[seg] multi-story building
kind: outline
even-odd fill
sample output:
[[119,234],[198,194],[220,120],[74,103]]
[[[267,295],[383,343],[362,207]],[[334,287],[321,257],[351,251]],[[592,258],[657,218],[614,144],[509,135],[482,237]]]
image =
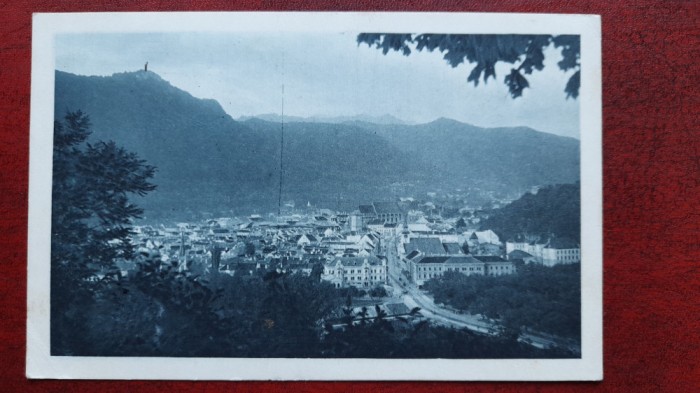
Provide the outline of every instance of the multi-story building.
[[393,224],[396,223],[402,223],[404,219],[404,215],[399,206],[396,202],[374,202],[373,204],[376,214],[377,218],[385,223]]
[[484,275],[486,270],[486,264],[469,255],[458,255],[456,256],[424,256],[410,259],[408,265],[412,281],[418,285],[422,285],[429,279],[442,276],[445,272],[452,271],[458,272],[467,275]]
[[543,264],[547,266],[552,266],[558,264],[566,264],[579,263],[581,259],[580,249],[579,245],[568,239],[562,238],[560,239],[553,239],[546,243],[523,242],[517,241],[506,243],[506,253],[509,254],[513,251],[518,250],[528,253],[535,257],[537,263]]
[[473,257],[485,264],[484,275],[495,276],[505,275],[515,273],[515,267],[513,262],[505,260],[499,256],[483,255],[478,255]]
[[371,205],[359,205],[359,215],[361,218],[361,222],[366,225],[366,223],[377,218],[376,213],[374,209],[374,206],[370,204]]
[[381,235],[385,237],[391,237],[395,236],[401,232],[402,228],[403,228],[401,224],[393,223],[386,223],[382,225],[382,227],[377,229],[376,231]]
[[500,275],[511,274],[515,272],[515,266],[511,261],[507,261],[497,256],[464,255],[460,246],[456,243],[442,243],[438,237],[426,237],[422,238],[411,238],[404,246],[404,256],[403,260],[407,265],[412,281],[418,285],[423,285],[427,280],[440,276],[449,271],[453,271],[468,275]]
[[547,266],[552,266],[558,264],[566,264],[579,263],[581,259],[580,247],[572,241],[567,239],[556,239],[551,241],[548,245],[543,248],[542,263]]
[[363,215],[358,213],[353,213],[349,215],[347,225],[348,223],[348,229],[352,232],[356,232],[360,231],[364,227],[363,220]]
[[363,257],[339,257],[333,258],[325,263],[321,279],[329,282],[338,288],[352,286],[360,288],[366,288],[387,283],[387,264],[386,259],[370,255]]
[[364,225],[377,219],[380,223],[385,224],[402,223],[404,220],[404,214],[399,206],[397,202],[374,202],[369,205],[359,205],[359,214],[362,218]]

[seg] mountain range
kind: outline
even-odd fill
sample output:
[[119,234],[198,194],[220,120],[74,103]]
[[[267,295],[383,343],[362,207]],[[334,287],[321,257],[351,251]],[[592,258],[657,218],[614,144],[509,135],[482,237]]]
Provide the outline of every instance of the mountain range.
[[256,118],[257,119],[273,122],[284,123],[300,122],[305,123],[345,123],[362,122],[374,124],[395,124],[406,125],[410,123],[391,115],[387,114],[376,116],[364,114],[349,116],[313,116],[307,117],[284,115],[270,113],[268,114],[261,114],[253,116],[242,116],[237,119],[239,121],[244,121]]
[[67,111],[81,110],[90,116],[93,133],[89,140],[113,140],[158,168],[154,181],[159,188],[140,201],[149,217],[168,216],[187,217],[203,212],[240,214],[277,211],[278,203],[293,200],[299,205],[309,202],[317,206],[349,210],[370,200],[392,200],[399,196],[424,195],[428,191],[474,188],[493,193],[518,193],[539,185],[576,182],[579,178],[579,141],[526,128],[482,128],[448,119],[441,119],[425,124],[408,124],[390,116],[375,118],[367,116],[303,119],[265,115],[235,120],[214,100],[196,98],[151,72],[141,71],[120,73],[109,76],[81,76],[56,70],[55,87],[55,118],[60,121]]

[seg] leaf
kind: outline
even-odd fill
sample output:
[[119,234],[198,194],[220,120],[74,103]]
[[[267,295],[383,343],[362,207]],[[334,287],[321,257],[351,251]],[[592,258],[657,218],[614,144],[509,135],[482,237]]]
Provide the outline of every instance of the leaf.
[[[474,65],[467,78],[467,82],[473,82],[477,87],[482,76],[485,83],[490,77],[496,78],[495,68],[497,63],[502,62],[511,64],[522,61],[518,70],[528,75],[535,70],[542,70],[544,66],[544,49],[554,42],[555,47],[562,48],[562,59],[558,64],[563,71],[579,68],[580,46],[580,37],[573,35],[562,35],[554,37],[550,35],[528,35],[506,34],[499,35],[471,34],[419,34],[414,37],[409,34],[394,34],[362,33],[357,36],[358,45],[363,42],[382,50],[383,55],[393,51],[398,51],[407,56],[410,55],[412,47],[419,51],[426,50],[431,52],[437,49],[441,52],[444,60],[453,68],[467,62]],[[529,84],[522,74],[513,72],[505,78],[505,82],[513,99],[519,97]],[[570,80],[571,85],[567,90],[567,97],[577,97],[577,90],[574,85],[575,80]]]
[[566,85],[565,90],[567,95],[567,99],[570,97],[574,98],[574,99],[578,97],[579,93],[580,85],[580,71],[578,71],[572,75]]
[[482,72],[484,68],[480,65],[476,65],[472,70],[469,75],[467,79],[468,82],[474,82],[474,85],[477,86]]
[[516,98],[521,96],[524,89],[529,87],[529,83],[520,73],[517,69],[512,69],[510,74],[505,78],[505,83],[508,87],[512,97]]

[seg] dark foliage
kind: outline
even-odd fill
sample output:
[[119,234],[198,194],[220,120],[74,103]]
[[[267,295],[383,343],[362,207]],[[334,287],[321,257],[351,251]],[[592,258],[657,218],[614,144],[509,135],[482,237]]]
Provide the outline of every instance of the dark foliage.
[[251,256],[255,255],[256,249],[255,245],[251,242],[246,242],[245,245],[245,255],[247,256]]
[[[517,341],[517,334],[511,334],[509,329],[493,337],[489,337],[469,331],[430,325],[426,320],[397,319],[390,322],[378,309],[377,318],[369,319],[364,317],[367,311],[364,307],[357,315],[348,315],[348,320],[353,317],[360,318],[360,322],[353,324],[346,323],[341,330],[326,324],[326,331],[321,342],[321,357],[345,358],[461,358],[465,359],[484,358],[567,358],[578,356],[566,350],[550,348],[545,350],[537,349]],[[415,309],[410,312],[415,315],[420,309]]]
[[128,259],[133,258],[133,248],[130,242],[130,221],[142,215],[142,210],[128,201],[129,195],[144,195],[156,187],[148,181],[156,170],[134,155],[118,147],[112,142],[86,143],[90,133],[90,120],[81,111],[66,114],[63,122],[55,122],[54,131],[52,213],[51,247],[51,275],[52,351],[62,352],[74,338],[68,332],[80,332],[82,322],[76,310],[91,306],[91,294],[101,283],[96,281],[101,278],[110,279],[118,274],[114,263],[117,258]]
[[441,277],[432,279],[424,284],[424,288],[432,293],[437,303],[443,303],[474,314],[481,314],[489,318],[500,320],[505,327],[521,331],[526,328],[567,338],[580,339],[581,320],[580,309],[580,264],[548,266],[535,265],[520,265],[516,275],[500,276],[468,276],[455,272],[448,272]]
[[[352,298],[328,284],[300,275],[280,275],[266,280],[259,277],[236,277],[214,274],[198,277],[180,273],[152,258],[140,258],[140,269],[125,279],[112,283],[99,292],[91,307],[85,310],[84,334],[79,337],[80,349],[72,354],[95,356],[153,356],[266,357],[416,358],[555,358],[577,356],[566,351],[554,349],[540,350],[516,341],[517,335],[503,333],[495,337],[488,337],[465,330],[456,330],[432,326],[424,321],[402,318],[390,320],[383,310],[374,306],[376,317],[369,318],[367,306],[355,313],[352,307]],[[338,307],[342,311],[335,327],[328,318]],[[415,315],[420,309],[413,309],[410,314]]]
[[482,229],[493,229],[503,240],[512,240],[521,236],[526,240],[538,240],[545,241],[551,238],[567,238],[579,243],[580,239],[581,212],[580,207],[580,184],[578,183],[548,186],[539,190],[536,194],[529,193],[525,194],[519,199],[500,209],[494,210],[488,219],[484,220],[481,224]]
[[[362,33],[357,36],[358,44],[365,43],[369,46],[382,50],[385,55],[390,51],[397,51],[406,56],[410,55],[413,48],[418,51],[426,50],[430,52],[439,51],[451,67],[456,67],[466,62],[474,65],[466,80],[476,86],[482,78],[485,83],[491,78],[496,78],[495,66],[499,62],[518,65],[503,79],[513,99],[521,96],[524,89],[530,86],[524,74],[529,76],[534,70],[541,71],[544,67],[544,50],[552,44],[557,48],[561,48],[562,60],[557,64],[561,70],[580,69],[580,36],[566,35],[555,36],[547,35],[507,35],[467,34],[390,34]],[[567,97],[578,97],[580,82],[580,75],[578,71],[569,79],[564,89]]]

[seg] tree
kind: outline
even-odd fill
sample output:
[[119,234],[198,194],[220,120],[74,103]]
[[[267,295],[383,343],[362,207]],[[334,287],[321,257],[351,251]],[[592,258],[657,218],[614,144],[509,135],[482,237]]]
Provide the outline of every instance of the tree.
[[572,184],[562,184],[546,186],[541,189],[535,194],[527,193],[518,199],[501,208],[493,210],[489,217],[481,221],[480,225],[481,229],[492,229],[502,238],[509,240],[523,235],[528,239],[545,241],[551,238],[570,238],[576,243],[580,243],[580,221],[581,217],[580,200],[580,182]]
[[561,48],[562,60],[557,63],[561,71],[576,70],[569,79],[564,90],[567,97],[578,98],[580,83],[580,38],[576,35],[512,35],[460,34],[394,34],[360,33],[357,38],[358,45],[363,43],[381,50],[386,55],[390,50],[400,52],[406,56],[410,55],[413,49],[419,51],[425,50],[432,52],[437,49],[441,53],[448,64],[454,68],[465,62],[476,64],[467,77],[467,82],[473,82],[476,87],[481,79],[486,83],[490,77],[496,78],[495,66],[499,62],[517,64],[503,80],[513,98],[520,97],[524,89],[530,86],[524,74],[529,76],[534,70],[541,71],[544,67],[544,49],[553,44],[556,49]]
[[369,294],[371,297],[378,298],[384,297],[388,296],[386,289],[382,286],[378,285],[369,290]]
[[150,181],[156,169],[132,154],[110,142],[86,143],[91,133],[89,117],[81,111],[67,113],[63,122],[54,122],[52,210],[51,255],[51,268],[52,350],[60,353],[69,351],[70,343],[80,329],[80,318],[70,312],[82,308],[91,298],[93,291],[106,280],[118,278],[119,273],[115,264],[116,259],[133,259],[133,246],[130,241],[130,225],[132,220],[141,216],[143,210],[129,202],[129,195],[144,195],[156,188]]
[[455,227],[458,229],[462,230],[466,228],[467,226],[467,225],[463,217],[460,217],[458,221],[456,222]]
[[[461,248],[464,254],[470,254],[470,249],[467,241],[466,241],[462,244]],[[476,251],[475,249],[474,251]]]
[[251,257],[255,255],[256,249],[255,245],[251,242],[245,242],[245,255],[249,257]]
[[501,327],[502,337],[517,338],[517,333],[523,327],[538,331],[578,340],[580,336],[580,264],[558,265],[551,267],[531,264],[520,267],[517,275],[493,276],[467,276],[458,272],[447,272],[443,275],[429,280],[424,284],[424,288],[433,295],[436,303],[443,303],[464,311],[497,320]]

